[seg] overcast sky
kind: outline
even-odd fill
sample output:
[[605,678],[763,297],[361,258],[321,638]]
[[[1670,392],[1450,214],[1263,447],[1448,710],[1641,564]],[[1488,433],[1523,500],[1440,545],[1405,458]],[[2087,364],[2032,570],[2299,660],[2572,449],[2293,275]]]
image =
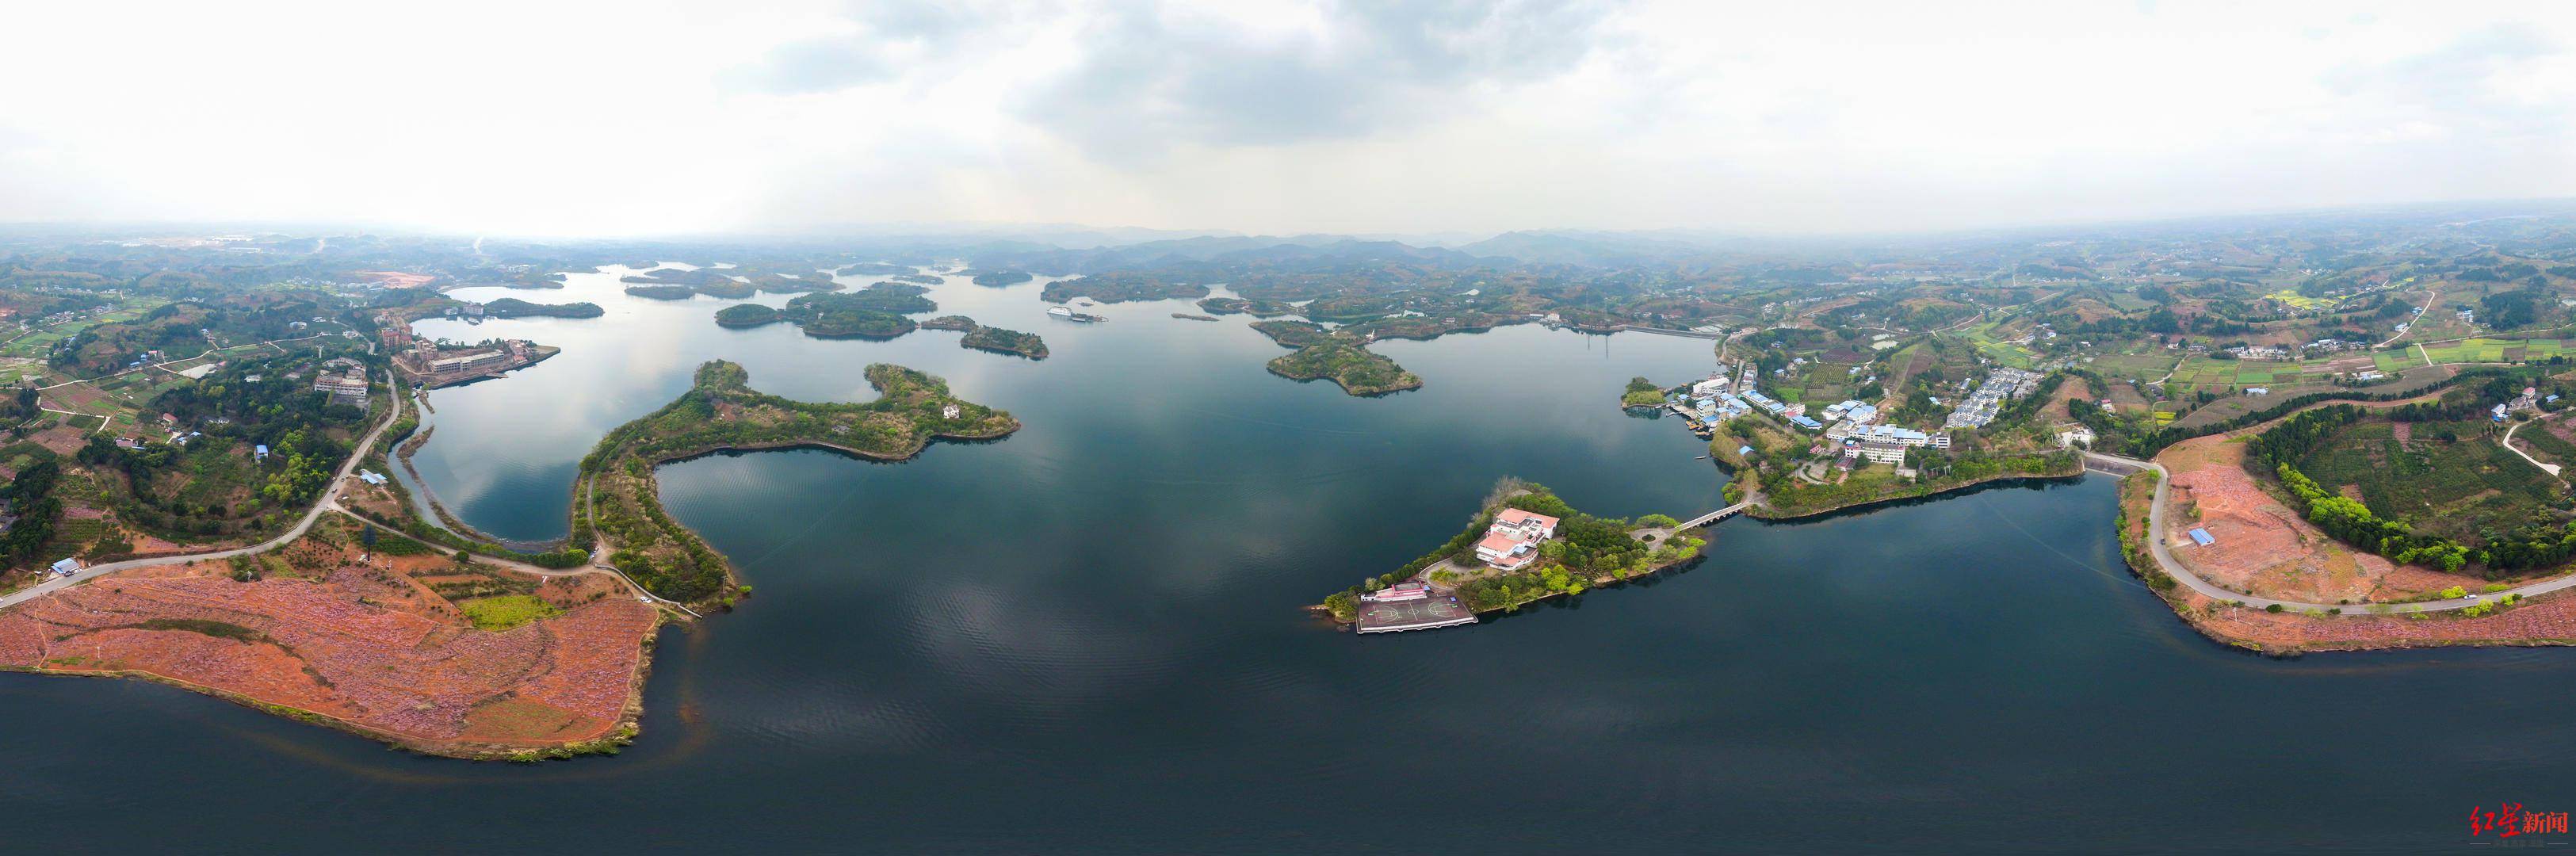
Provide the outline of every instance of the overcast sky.
[[1911,230],[2418,201],[2576,196],[2576,4],[2367,3],[1446,3],[650,2],[23,2],[0,8],[0,221],[327,220],[493,234],[588,235],[795,231],[865,223],[1051,222],[1259,232],[1450,233],[1532,228],[1709,228],[1765,233]]

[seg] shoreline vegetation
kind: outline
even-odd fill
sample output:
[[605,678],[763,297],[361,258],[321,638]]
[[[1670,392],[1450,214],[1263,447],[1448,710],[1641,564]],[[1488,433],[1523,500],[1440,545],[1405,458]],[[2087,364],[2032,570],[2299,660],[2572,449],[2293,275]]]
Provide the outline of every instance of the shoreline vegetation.
[[656,596],[683,603],[727,607],[747,593],[730,562],[669,516],[661,503],[654,470],[662,464],[724,451],[818,448],[876,461],[904,461],[938,440],[996,440],[1017,431],[1021,424],[1008,413],[953,397],[943,379],[889,363],[867,366],[865,376],[881,397],[859,404],[800,402],[751,390],[745,368],[719,359],[698,367],[693,387],[663,408],[611,431],[582,461],[575,487],[574,544],[599,543],[613,565]]
[[583,302],[560,304],[547,304],[531,302],[509,297],[503,297],[484,303],[484,311],[487,316],[501,318],[534,317],[593,318],[604,316],[604,309],[595,303]]
[[[181,555],[0,611],[0,669],[50,676],[127,677],[162,683],[428,756],[522,762],[616,753],[640,732],[642,689],[663,610],[638,600],[616,576],[586,568],[586,551],[531,556],[444,543],[457,539],[406,535],[424,527],[398,482],[371,483],[341,477],[339,505],[318,510],[310,528],[289,542],[227,557]],[[378,423],[352,465],[382,469],[421,425],[417,412],[398,409]],[[384,400],[399,409],[410,392],[397,382]]]
[[1419,388],[1423,381],[1388,358],[1364,348],[1365,341],[1346,332],[1328,331],[1309,321],[1263,321],[1253,323],[1253,328],[1295,352],[1269,361],[1266,368],[1273,374],[1299,381],[1329,379],[1353,396],[1375,396]]
[[[1637,579],[1698,558],[1707,541],[1705,529],[1675,530],[1681,521],[1655,513],[1634,520],[1596,517],[1573,508],[1544,486],[1508,477],[1497,482],[1471,523],[1445,544],[1397,569],[1326,597],[1317,607],[1339,624],[1356,623],[1362,596],[1405,582],[1425,582],[1436,594],[1453,595],[1474,614],[1513,611],[1535,601],[1580,594],[1588,589]],[[1475,551],[1500,512],[1508,508],[1559,518],[1557,535],[1538,546],[1538,558],[1522,569],[1506,572],[1489,567],[1478,559]]]
[[660,269],[620,277],[627,294],[651,299],[678,300],[701,294],[721,299],[747,299],[759,293],[805,293],[837,291],[843,287],[821,271],[790,274],[738,269],[699,268],[694,270]]
[[1840,484],[1813,484],[1791,476],[1774,485],[1762,484],[1750,470],[1739,470],[1726,490],[1728,501],[1739,501],[1746,491],[1760,490],[1760,501],[1745,510],[1746,515],[1765,520],[1790,520],[1960,491],[1998,481],[2024,479],[2070,479],[2079,477],[2086,471],[2080,453],[2062,450],[2044,453],[1990,454],[1968,453],[1949,462],[1949,470],[1937,475],[1927,474],[1910,481],[1893,474],[1886,466],[1875,466],[1856,471],[1850,479]]
[[1042,301],[1061,304],[1081,297],[1104,303],[1174,299],[1194,299],[1206,297],[1210,292],[1207,285],[1173,281],[1159,276],[1123,273],[1101,273],[1047,283],[1039,294]]
[[1031,333],[984,326],[965,316],[942,316],[919,323],[922,328],[963,332],[960,342],[961,347],[1024,357],[1033,360],[1044,360],[1050,354],[1041,336]]
[[1300,308],[1288,302],[1277,300],[1258,300],[1239,298],[1208,298],[1197,301],[1196,305],[1203,311],[1212,315],[1245,314],[1261,318],[1298,314]]
[[754,328],[781,321],[793,324],[810,337],[830,339],[839,338],[892,339],[912,332],[920,326],[905,314],[936,311],[936,304],[920,295],[926,289],[903,283],[880,283],[855,292],[819,292],[803,294],[789,300],[782,309],[758,304],[739,304],[719,310],[713,317],[719,326],[737,329]]

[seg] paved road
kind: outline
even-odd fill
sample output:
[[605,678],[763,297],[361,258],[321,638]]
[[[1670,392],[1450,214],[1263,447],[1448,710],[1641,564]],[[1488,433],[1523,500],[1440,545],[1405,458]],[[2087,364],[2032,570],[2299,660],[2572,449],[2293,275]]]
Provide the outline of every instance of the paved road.
[[2478,597],[2401,603],[2356,605],[2310,603],[2270,599],[2224,589],[2192,573],[2173,557],[2166,536],[2165,508],[2171,474],[2157,463],[2087,451],[2087,458],[2155,470],[2159,476],[2149,515],[2150,551],[2162,570],[2178,582],[2205,596],[2222,601],[2236,601],[2257,609],[2279,604],[2286,610],[2319,611],[2342,609],[2349,613],[2416,613],[2454,610],[2496,601],[2511,593],[2529,597],[2576,586],[2576,574],[2488,593],[2481,593]]
[[[403,396],[393,394],[391,411],[357,443],[353,452],[336,473],[324,494],[290,530],[268,541],[244,547],[207,552],[150,557],[96,565],[70,575],[52,578],[0,598],[0,610],[120,571],[256,554],[279,548],[305,535],[324,512],[348,513],[336,504],[339,485],[349,478],[386,429],[399,420],[403,410]],[[604,572],[616,575],[638,595],[658,603],[669,603],[655,597],[614,568],[601,566],[556,570],[490,557],[479,557],[477,561],[546,576],[559,576]],[[348,516],[381,529],[385,527],[352,514]],[[389,389],[394,380],[388,371]]]

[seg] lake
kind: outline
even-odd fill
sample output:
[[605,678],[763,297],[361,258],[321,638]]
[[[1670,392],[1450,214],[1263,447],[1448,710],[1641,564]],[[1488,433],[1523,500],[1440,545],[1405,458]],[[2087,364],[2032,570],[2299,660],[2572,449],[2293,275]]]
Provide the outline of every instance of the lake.
[[1233,315],[1215,324],[1170,318],[1185,301],[1104,305],[1094,326],[1045,318],[1036,282],[994,289],[955,280],[932,291],[941,311],[1043,335],[1055,356],[1041,363],[957,347],[957,332],[922,331],[888,342],[810,340],[789,325],[726,331],[710,320],[729,301],[629,299],[609,272],[573,275],[564,291],[466,290],[459,297],[600,302],[606,318],[419,323],[425,336],[533,338],[564,353],[506,378],[432,392],[437,433],[417,459],[426,484],[472,526],[512,539],[561,537],[575,463],[606,430],[668,402],[707,358],[743,362],[756,389],[802,399],[866,400],[863,365],[889,361],[944,375],[963,398],[1011,410],[1028,427],[995,444],[937,444],[913,461],[882,465],[809,450],[706,457],[661,471],[670,511],[734,559],[758,593],[738,611],[662,635],[640,740],[621,755],[531,766],[429,759],[148,682],[0,675],[0,795],[17,815],[0,837],[17,852],[189,849],[278,852],[517,850],[1024,852],[2136,852],[2411,852],[2464,846],[2471,807],[2568,811],[2566,702],[2576,651],[2462,650],[2259,658],[2193,633],[2120,566],[2109,479],[2007,487],[1806,523],[1721,522],[1705,559],[1683,571],[1465,628],[1360,638],[1319,624],[1299,606],[1432,549],[1460,528],[1498,476],[1537,480],[1594,514],[1689,516],[1718,507],[1724,478],[1674,420],[1630,417],[1614,405],[1629,376],[1675,383],[1709,371],[1712,341],[1631,334],[1601,338],[1529,327],[1374,346],[1424,378],[1424,389],[1371,400],[1267,375],[1261,363],[1282,351]]

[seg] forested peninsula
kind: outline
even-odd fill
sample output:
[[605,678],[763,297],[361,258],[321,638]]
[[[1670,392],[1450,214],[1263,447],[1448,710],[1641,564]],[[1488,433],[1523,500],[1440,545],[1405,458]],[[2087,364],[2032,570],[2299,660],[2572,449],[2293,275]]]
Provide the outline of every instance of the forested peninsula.
[[988,440],[1008,436],[1021,426],[1009,413],[955,398],[941,378],[887,363],[867,366],[865,376],[882,395],[874,401],[853,404],[800,402],[752,390],[743,366],[718,359],[698,368],[693,387],[663,408],[611,431],[583,460],[576,486],[572,544],[596,543],[611,564],[660,597],[703,605],[728,605],[741,591],[730,562],[669,516],[660,502],[654,470],[660,464],[718,451],[819,448],[884,462],[917,456],[933,439]]

